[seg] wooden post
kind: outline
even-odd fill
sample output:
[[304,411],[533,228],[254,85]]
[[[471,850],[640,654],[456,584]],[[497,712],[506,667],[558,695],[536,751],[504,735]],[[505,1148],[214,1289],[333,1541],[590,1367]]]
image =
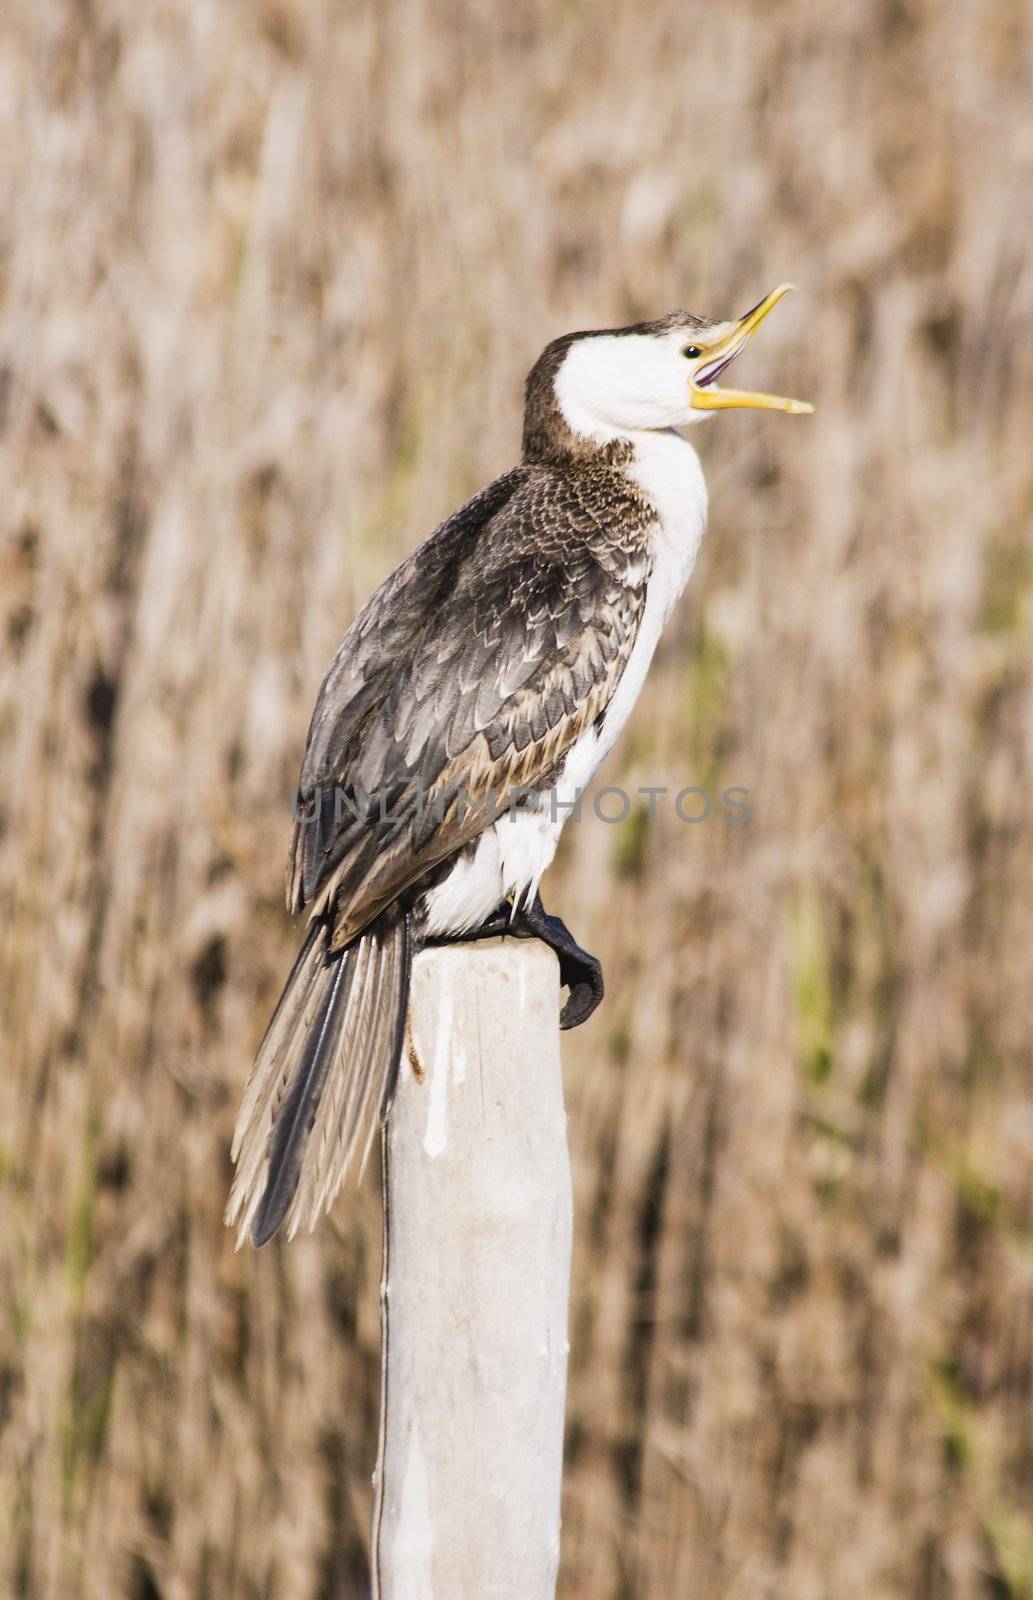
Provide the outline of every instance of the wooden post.
[[[399,1084],[384,1140],[385,1252],[382,1297],[382,1395],[372,1548],[373,1600],[554,1600],[558,1560],[572,1205],[558,1034],[559,988],[555,955],[536,941],[508,940],[428,950],[416,962],[410,1016],[412,1049],[403,1054]],[[409,1055],[417,1055],[423,1078],[414,1072]]]

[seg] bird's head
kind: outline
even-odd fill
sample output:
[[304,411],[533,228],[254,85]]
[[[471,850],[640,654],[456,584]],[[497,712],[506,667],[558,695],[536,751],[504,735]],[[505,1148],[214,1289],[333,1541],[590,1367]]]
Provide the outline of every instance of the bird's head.
[[738,320],[714,322],[682,312],[631,327],[567,335],[548,346],[528,377],[524,448],[525,460],[544,452],[545,435],[568,430],[574,440],[594,444],[610,442],[641,431],[685,427],[719,410],[746,407],[802,414],[813,410],[808,403],[775,395],[720,387],[717,380],[731,361],[743,350],[755,330],[792,286],[782,284]]

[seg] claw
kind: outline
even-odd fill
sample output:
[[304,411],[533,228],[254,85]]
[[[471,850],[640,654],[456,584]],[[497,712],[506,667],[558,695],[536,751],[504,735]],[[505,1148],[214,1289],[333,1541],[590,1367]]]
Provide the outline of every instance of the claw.
[[560,1014],[560,1026],[564,1031],[579,1026],[587,1020],[601,1002],[604,992],[602,966],[598,959],[579,945],[561,919],[545,912],[539,894],[534,901],[520,916],[524,926],[555,951],[559,959],[561,983],[569,989],[569,996]]
[[560,1012],[560,1028],[565,1031],[576,1027],[588,1020],[603,998],[603,983],[601,968],[595,981],[580,982],[570,987],[569,997]]
[[559,960],[561,982],[570,992],[560,1014],[560,1028],[566,1031],[581,1025],[590,1017],[603,999],[604,991],[602,967],[598,959],[579,945],[560,918],[546,913],[539,894],[532,903],[515,911],[507,902],[475,930],[454,935],[437,936],[427,943],[433,944],[474,941],[494,937],[538,938],[556,953]]

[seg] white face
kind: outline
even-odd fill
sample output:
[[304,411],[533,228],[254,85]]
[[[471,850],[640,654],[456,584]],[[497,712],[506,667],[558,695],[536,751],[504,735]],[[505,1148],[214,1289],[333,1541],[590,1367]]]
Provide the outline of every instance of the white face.
[[693,408],[693,377],[708,365],[708,352],[731,335],[736,324],[720,323],[698,330],[683,328],[660,334],[600,335],[577,340],[571,345],[554,379],[557,399],[568,426],[582,436],[603,440],[631,432],[686,426],[709,415],[710,411]]

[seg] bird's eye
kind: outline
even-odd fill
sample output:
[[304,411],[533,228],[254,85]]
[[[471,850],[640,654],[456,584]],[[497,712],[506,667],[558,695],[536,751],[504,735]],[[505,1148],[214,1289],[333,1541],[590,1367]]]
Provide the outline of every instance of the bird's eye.
[[693,345],[689,345],[683,348],[682,355],[688,359],[698,359],[702,353],[700,347]]

